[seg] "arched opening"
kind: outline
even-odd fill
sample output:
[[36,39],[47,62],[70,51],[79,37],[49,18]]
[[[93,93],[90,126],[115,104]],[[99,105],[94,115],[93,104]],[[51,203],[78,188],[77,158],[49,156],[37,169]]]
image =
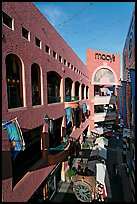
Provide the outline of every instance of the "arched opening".
[[10,109],[12,108],[23,107],[23,94],[22,77],[22,64],[20,59],[17,55],[13,54],[10,54],[6,56],[6,61],[5,59],[6,65],[6,76],[7,86],[8,104],[8,108]]
[[32,104],[33,106],[38,105],[42,104],[41,103],[41,89],[40,74],[40,68],[38,64],[34,63],[33,65],[32,63],[31,70],[31,78],[32,94]]
[[82,101],[84,98],[84,92],[85,86],[86,85],[82,84]]
[[86,99],[90,98],[89,97],[89,88],[90,87],[86,86]]
[[59,75],[55,72],[53,71],[51,71],[47,73],[47,93],[48,101],[49,105],[51,103],[56,103],[61,101],[60,92],[60,87],[61,79],[60,75]]
[[75,83],[75,95],[78,99],[79,101],[79,90],[80,84],[77,80]]
[[66,102],[70,102],[71,101],[71,97],[72,83],[73,81],[69,78],[65,78],[65,100]]

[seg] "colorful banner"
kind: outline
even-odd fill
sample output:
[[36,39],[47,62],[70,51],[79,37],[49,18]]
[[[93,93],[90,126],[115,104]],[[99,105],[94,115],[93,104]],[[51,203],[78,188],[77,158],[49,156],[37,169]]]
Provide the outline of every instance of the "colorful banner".
[[86,113],[87,111],[87,107],[86,103],[83,103],[82,106],[82,113]]
[[70,121],[71,123],[73,120],[73,109],[71,108],[67,108],[65,109],[66,111],[66,121],[68,125]]
[[17,120],[17,118],[16,118],[12,119],[12,120],[5,123],[6,130],[9,138],[10,144],[11,142],[11,146],[12,156],[14,160],[19,152],[20,151],[22,150],[23,152],[25,149],[25,144],[22,133],[21,129]]

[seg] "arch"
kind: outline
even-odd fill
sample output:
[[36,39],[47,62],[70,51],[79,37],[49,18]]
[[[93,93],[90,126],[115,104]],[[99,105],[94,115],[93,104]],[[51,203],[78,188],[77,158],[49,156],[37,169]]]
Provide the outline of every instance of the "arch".
[[23,79],[24,75],[23,68],[23,63],[20,57],[17,55],[13,53],[9,53],[6,57],[5,59],[6,69],[6,76],[7,86],[8,104],[8,108],[15,108],[22,107],[24,106],[23,91]]
[[89,97],[89,88],[90,87],[86,86],[86,99],[90,98]]
[[32,104],[33,106],[37,105],[41,105],[41,78],[40,67],[37,63],[33,63],[31,66],[31,79],[32,95]]
[[[109,84],[118,85],[118,80],[116,74],[111,67],[106,65],[105,63],[104,65],[102,65],[96,68],[93,73],[92,76],[92,84],[103,84],[101,83],[105,84]],[[97,81],[95,82],[94,80],[97,73],[99,73],[99,71],[103,70],[104,69],[108,70],[108,72],[112,74],[114,80],[112,81],[114,82],[107,81],[109,78],[108,79],[106,78],[105,77],[104,75],[104,79],[102,76],[102,81],[98,82]],[[106,83],[105,81],[106,80]]]
[[56,103],[61,101],[60,92],[61,81],[61,77],[57,72],[53,71],[49,71],[48,73],[47,71],[47,91],[48,103]]
[[83,84],[81,85],[81,89],[82,101],[85,97],[85,93],[84,95],[85,89],[85,84]]
[[79,100],[79,91],[80,84],[77,80],[75,83],[75,96],[77,96]]
[[66,77],[68,78],[65,78],[65,96],[71,96],[72,85],[73,81],[70,77]]

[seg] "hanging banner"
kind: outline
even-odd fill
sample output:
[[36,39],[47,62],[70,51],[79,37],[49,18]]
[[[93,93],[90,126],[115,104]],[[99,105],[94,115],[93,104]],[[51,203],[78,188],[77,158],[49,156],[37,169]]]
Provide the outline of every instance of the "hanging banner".
[[68,125],[70,121],[71,123],[73,120],[73,109],[71,108],[67,108],[65,109],[66,111],[66,121]]
[[83,103],[82,106],[82,113],[86,113],[87,111],[87,107],[86,103]]
[[19,152],[20,151],[22,150],[23,152],[25,149],[25,144],[22,133],[21,129],[17,120],[17,118],[16,118],[12,119],[12,120],[5,123],[6,130],[8,135],[9,140],[11,144],[11,147],[12,155],[13,158],[14,160]]

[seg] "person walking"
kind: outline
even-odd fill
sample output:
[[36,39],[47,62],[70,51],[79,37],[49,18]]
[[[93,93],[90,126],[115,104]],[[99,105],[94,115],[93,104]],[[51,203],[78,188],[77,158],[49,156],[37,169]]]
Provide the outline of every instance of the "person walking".
[[77,162],[78,170],[79,173],[81,170],[81,163],[79,159]]

